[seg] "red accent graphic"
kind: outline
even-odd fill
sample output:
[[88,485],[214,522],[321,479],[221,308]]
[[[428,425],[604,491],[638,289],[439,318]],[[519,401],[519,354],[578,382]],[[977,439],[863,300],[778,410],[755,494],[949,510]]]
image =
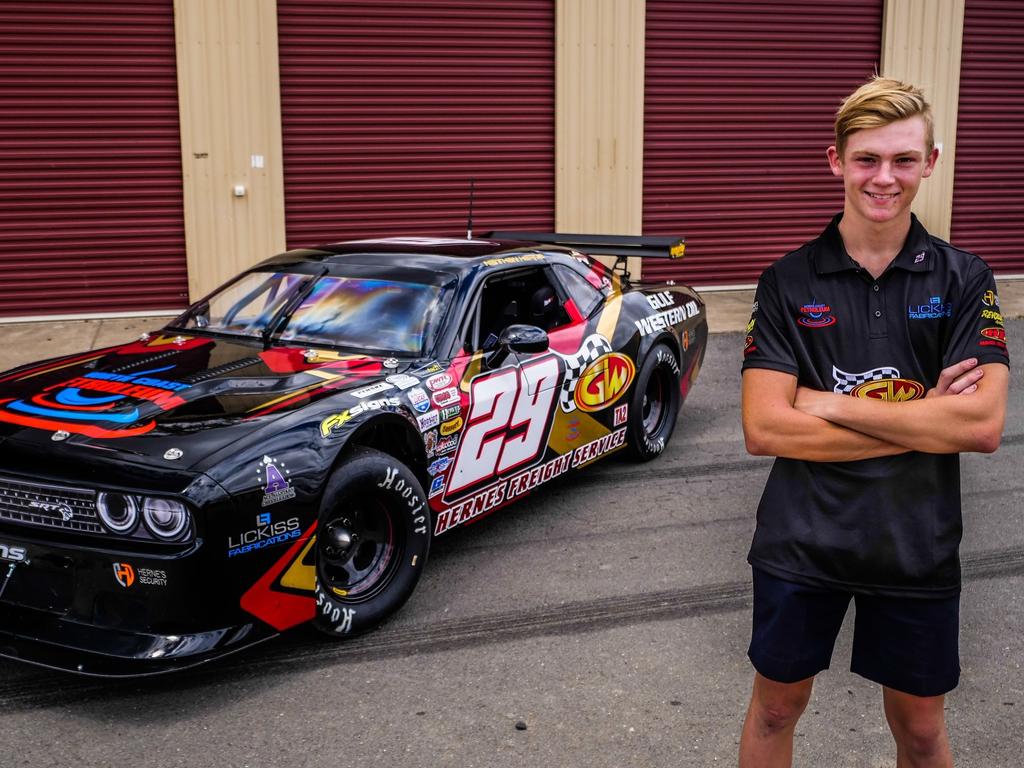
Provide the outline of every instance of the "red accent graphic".
[[264,575],[243,594],[240,601],[240,607],[278,630],[282,631],[313,619],[315,615],[315,600],[314,596],[301,596],[277,591],[272,588],[284,570],[294,562],[316,529],[317,525],[315,521],[311,526]]
[[815,318],[802,316],[797,319],[798,323],[806,327],[813,328],[819,328],[831,326],[836,323],[836,317],[829,315],[819,318]]
[[377,375],[383,370],[381,360],[363,355],[340,355],[334,352],[320,351],[311,362],[307,362],[304,349],[283,347],[277,347],[259,352],[259,357],[270,370],[279,374],[288,374],[317,369],[348,373],[355,379]]
[[549,334],[549,349],[563,355],[570,355],[576,353],[580,347],[587,327],[585,323],[580,322],[554,329]]
[[[153,429],[155,422],[150,422],[138,427],[113,430],[86,424],[70,423],[37,417],[13,413],[6,410],[0,410],[0,421],[49,431],[64,431],[96,438],[116,438],[131,437],[147,433]],[[0,406],[10,402],[11,399],[0,401]]]
[[570,298],[563,305],[572,323],[582,323],[585,319],[575,303],[574,299]]

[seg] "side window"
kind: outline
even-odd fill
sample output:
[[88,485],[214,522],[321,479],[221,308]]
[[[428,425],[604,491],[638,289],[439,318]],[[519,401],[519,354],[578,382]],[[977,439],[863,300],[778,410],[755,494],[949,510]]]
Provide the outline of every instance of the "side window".
[[461,336],[465,351],[471,351],[485,348],[496,341],[502,330],[513,324],[524,324],[537,326],[548,331],[569,323],[571,319],[564,306],[564,297],[560,295],[547,270],[534,268],[525,270],[514,270],[494,275],[486,279]]
[[603,300],[601,292],[576,271],[564,265],[559,264],[554,266],[558,278],[584,318],[588,317]]

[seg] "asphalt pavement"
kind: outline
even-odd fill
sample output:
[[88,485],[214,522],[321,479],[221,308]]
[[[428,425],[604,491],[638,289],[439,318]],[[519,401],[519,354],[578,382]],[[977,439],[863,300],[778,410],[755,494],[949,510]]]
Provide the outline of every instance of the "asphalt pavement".
[[[0,660],[0,762],[4,766],[278,766],[637,767],[733,765],[752,672],[744,654],[749,635],[749,569],[745,561],[756,506],[771,460],[744,454],[738,407],[740,353],[751,293],[707,294],[713,332],[701,377],[683,408],[675,436],[661,458],[641,466],[614,459],[560,480],[507,510],[436,540],[422,583],[407,605],[379,630],[348,642],[333,644],[304,629],[194,671],[150,681],[113,682],[73,677]],[[1024,722],[1024,396],[1019,360],[1024,359],[1024,320],[1007,320],[1014,376],[1002,448],[992,456],[965,455],[962,462],[965,521],[961,686],[947,698],[947,717],[959,768],[1018,768]],[[829,670],[821,675],[796,737],[795,765],[817,768],[891,768],[896,762],[877,687],[849,673],[850,616]],[[1,326],[5,366],[33,358],[123,341],[152,326],[143,320]],[[1004,316],[1019,317],[1023,283],[1000,287]]]

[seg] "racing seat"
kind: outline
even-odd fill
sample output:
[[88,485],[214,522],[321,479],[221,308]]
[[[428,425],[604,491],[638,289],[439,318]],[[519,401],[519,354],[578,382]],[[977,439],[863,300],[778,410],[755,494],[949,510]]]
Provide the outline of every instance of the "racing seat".
[[503,330],[510,325],[520,322],[520,309],[518,299],[512,299],[507,303],[502,311],[500,318],[500,330]]
[[555,292],[550,286],[545,285],[534,291],[530,299],[531,312],[530,323],[546,331],[558,324],[558,312],[559,306]]

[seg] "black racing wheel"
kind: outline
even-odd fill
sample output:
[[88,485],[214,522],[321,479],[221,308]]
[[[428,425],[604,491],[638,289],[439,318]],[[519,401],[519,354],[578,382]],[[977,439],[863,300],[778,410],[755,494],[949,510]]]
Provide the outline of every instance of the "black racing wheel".
[[431,536],[427,498],[419,481],[408,467],[388,454],[369,448],[357,448],[338,468],[327,484],[321,504],[315,543],[317,612],[314,622],[318,628],[333,636],[353,635],[372,629],[403,605],[414,589],[426,564]]
[[657,344],[649,352],[640,368],[630,403],[629,418],[627,424],[627,443],[629,455],[636,460],[645,461],[655,458],[664,450],[674,430],[681,402],[680,385],[680,366],[673,352],[664,344]]

